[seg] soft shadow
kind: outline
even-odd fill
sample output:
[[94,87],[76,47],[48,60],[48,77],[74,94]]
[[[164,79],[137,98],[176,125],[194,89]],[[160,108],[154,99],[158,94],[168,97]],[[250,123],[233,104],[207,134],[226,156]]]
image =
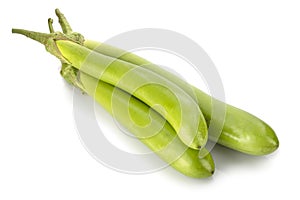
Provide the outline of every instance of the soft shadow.
[[240,168],[249,169],[249,168],[253,169],[267,165],[270,156],[257,156],[249,155],[239,152],[230,149],[220,145],[215,145],[215,146],[211,152],[215,162],[216,168],[216,170],[220,170],[221,172],[225,172],[232,169],[237,167]]
[[163,171],[162,176],[166,176],[167,179],[172,180],[175,182],[180,183],[181,183],[186,186],[193,186],[197,187],[200,185],[206,185],[213,184],[214,180],[214,176],[213,176],[206,178],[201,178],[203,179],[189,177],[182,174],[174,169],[170,166],[161,170]]
[[276,156],[279,152],[278,150],[270,155],[262,156],[258,156],[248,155],[228,148],[220,145],[216,144],[211,152],[215,163],[215,169],[216,167],[215,173],[212,177],[201,179],[197,179],[188,177],[178,172],[171,167],[166,168],[168,169],[163,169],[163,175],[170,179],[181,182],[190,186],[197,186],[202,185],[213,184],[217,180],[223,176],[229,174],[237,169],[244,171],[250,171],[261,170],[265,167],[266,169],[269,164],[272,158]]

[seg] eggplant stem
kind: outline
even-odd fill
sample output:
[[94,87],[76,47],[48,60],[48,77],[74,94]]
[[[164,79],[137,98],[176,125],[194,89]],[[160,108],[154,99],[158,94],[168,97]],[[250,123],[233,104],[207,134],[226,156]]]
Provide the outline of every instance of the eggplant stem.
[[38,32],[25,30],[23,29],[14,29],[13,27],[12,32],[13,33],[15,33],[23,35],[32,39],[36,41],[42,43],[40,44],[46,45],[49,39],[52,35],[50,34]]
[[71,34],[73,31],[69,23],[65,17],[63,13],[61,13],[59,9],[55,9],[55,12],[59,20],[59,22],[63,31],[63,33],[67,34]]
[[68,62],[61,54],[56,45],[56,41],[59,40],[67,40],[72,41],[77,43],[77,41],[76,41],[72,38],[59,32],[52,33],[48,34],[47,33],[43,33],[32,31],[21,29],[14,29],[13,27],[12,32],[13,33],[15,33],[23,35],[32,39],[44,45],[45,46],[47,51],[52,54],[58,58],[63,62]]
[[59,9],[55,9],[55,12],[59,20],[59,23],[61,27],[64,34],[71,38],[75,41],[80,44],[83,44],[84,42],[84,38],[80,33],[74,32],[73,31],[69,23],[63,13],[61,13]]
[[52,18],[48,18],[48,25],[50,33],[54,33],[53,23],[53,19]]

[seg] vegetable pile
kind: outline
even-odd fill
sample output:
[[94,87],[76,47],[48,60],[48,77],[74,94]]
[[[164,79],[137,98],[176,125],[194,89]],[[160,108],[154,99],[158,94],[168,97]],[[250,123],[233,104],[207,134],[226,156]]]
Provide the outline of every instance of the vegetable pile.
[[[172,73],[134,54],[106,44],[84,39],[81,34],[73,32],[70,25],[62,13],[56,8],[56,13],[63,32],[54,32],[52,25],[53,19],[48,20],[50,32],[49,34],[17,29],[12,29],[12,32],[24,35],[45,45],[47,51],[54,55],[62,62],[61,75],[68,82],[91,96],[112,115],[121,124],[138,138],[161,158],[181,173],[191,177],[202,178],[211,176],[215,169],[214,162],[211,155],[205,148],[208,139],[240,152],[252,155],[265,155],[271,153],[277,149],[279,145],[278,138],[270,126],[258,118],[242,110],[217,100],[181,79]],[[223,127],[220,135],[216,136],[213,132],[209,132],[207,127],[212,117],[212,102],[217,102],[226,107],[225,120],[218,125]],[[147,126],[149,121],[149,110],[151,110],[151,126]],[[127,116],[129,112],[131,117]]]

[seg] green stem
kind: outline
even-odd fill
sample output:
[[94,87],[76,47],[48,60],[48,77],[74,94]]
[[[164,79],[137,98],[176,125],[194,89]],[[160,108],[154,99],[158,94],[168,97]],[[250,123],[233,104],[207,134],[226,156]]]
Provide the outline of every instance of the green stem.
[[48,25],[50,32],[50,34],[37,32],[21,29],[12,29],[12,33],[15,33],[23,35],[32,39],[44,45],[45,45],[47,51],[54,55],[60,59],[62,63],[61,74],[64,79],[69,83],[80,89],[84,92],[84,88],[81,83],[77,78],[78,70],[72,67],[68,62],[61,54],[56,45],[56,41],[59,40],[69,40],[80,44],[83,40],[83,36],[79,34],[68,34],[70,35],[59,33],[61,32],[54,32],[53,23],[53,19],[49,18],[48,21]]
[[47,51],[55,56],[65,63],[68,63],[68,61],[63,57],[61,53],[58,49],[56,43],[57,40],[67,40],[72,41],[77,43],[79,43],[72,38],[59,32],[51,33],[50,34],[37,32],[25,30],[23,29],[12,29],[12,33],[15,33],[23,35],[32,39],[44,45],[45,45]]
[[69,23],[63,13],[61,13],[59,9],[55,9],[55,12],[59,20],[59,22],[64,34],[69,35],[67,36],[73,39],[73,40],[82,45],[83,45],[84,41],[85,41],[83,36],[79,33],[75,32],[74,33]]
[[12,32],[13,33],[15,33],[23,35],[32,39],[39,42],[40,43],[44,45],[46,45],[48,41],[52,36],[52,34],[41,33],[39,32],[30,31],[22,29],[14,29],[13,27]]
[[48,21],[48,25],[50,33],[54,33],[53,23],[53,19],[51,18],[49,18]]
[[73,31],[69,23],[63,13],[61,13],[59,9],[56,9],[55,12],[59,20],[59,22],[63,31],[63,33],[67,35],[75,41],[80,44],[83,45],[84,41],[85,41],[83,35],[79,34],[81,33],[73,32]]
[[65,17],[63,13],[61,13],[59,9],[55,9],[55,12],[58,18],[59,18],[59,22],[62,28],[63,32],[63,33],[67,34],[71,34],[73,31],[70,25]]

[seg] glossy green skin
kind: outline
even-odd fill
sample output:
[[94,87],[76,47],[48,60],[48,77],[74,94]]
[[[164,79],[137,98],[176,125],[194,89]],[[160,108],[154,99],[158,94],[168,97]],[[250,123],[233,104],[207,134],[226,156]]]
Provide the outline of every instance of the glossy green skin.
[[[166,119],[157,112],[152,110],[150,120],[149,117],[149,106],[125,91],[98,79],[99,67],[108,60],[100,56],[100,60],[97,52],[91,55],[97,55],[87,62],[88,69],[80,65],[86,56],[92,52],[84,47],[69,41],[74,41],[66,35],[59,33],[46,34],[20,29],[13,29],[12,32],[24,35],[45,45],[47,50],[62,61],[62,65],[61,74],[67,82],[79,88],[92,96],[121,123],[125,127],[139,138],[145,144],[170,165],[182,173],[188,176],[198,178],[202,178],[210,176],[214,173],[214,163],[212,158],[208,151],[203,147],[201,151],[190,148],[183,142],[176,131]],[[112,69],[117,70],[110,77],[105,73],[111,69],[107,69],[102,77],[111,78],[114,80],[119,77],[112,77],[122,71],[132,64],[124,64],[122,60],[118,65],[114,64],[120,69]],[[57,46],[60,42],[71,45],[66,48],[70,50],[67,54],[62,44]],[[204,117],[202,126],[207,131]],[[75,64],[73,68],[69,63]],[[152,126],[147,126],[150,121]],[[131,115],[128,117],[128,110]],[[129,102],[125,99],[129,97]],[[186,132],[185,135],[191,134]],[[190,102],[190,107],[193,100]],[[116,107],[111,106],[116,104]],[[131,125],[136,123],[136,126]]]
[[[217,141],[220,144],[235,150],[252,155],[265,155],[271,153],[277,149],[279,145],[278,139],[275,133],[270,126],[269,126],[263,121],[247,112],[227,104],[225,104],[226,108],[226,114],[222,132]],[[172,81],[192,96],[196,95],[195,99],[204,115],[208,125],[210,121],[212,113],[212,100],[216,101],[218,100],[213,99],[208,95],[200,90],[190,85],[175,75],[148,61],[134,54],[106,44],[88,40],[85,39],[84,46],[97,52],[105,55],[120,59],[133,64],[141,66],[161,75]],[[209,140],[215,140],[213,135],[209,133]]]
[[[159,113],[164,116],[176,131],[183,142],[190,147],[196,149],[203,147],[206,143],[208,138],[206,121],[199,107],[188,94],[181,89],[175,84],[168,80],[153,72],[124,61],[105,56],[73,42],[66,40],[57,40],[56,44],[59,51],[66,60],[73,66],[79,70],[87,74],[110,84],[116,86],[133,95],[154,109]],[[165,110],[165,112],[156,106],[161,105]],[[145,82],[148,84],[140,86],[139,83],[143,83]],[[127,75],[127,79],[123,77]],[[123,82],[119,83],[120,79]],[[138,85],[139,88],[135,90]],[[179,97],[180,101],[176,98]]]
[[[151,120],[149,120],[149,107],[141,101],[121,90],[105,82],[96,79],[82,72],[78,72],[78,78],[79,79],[73,79],[68,77],[69,70],[66,73],[62,72],[63,76],[67,81],[76,85],[78,80],[83,87],[85,92],[91,96],[112,115],[115,119],[132,133],[137,136],[140,140],[158,155],[162,159],[168,163],[174,168],[183,174],[190,177],[197,178],[203,178],[211,176],[214,172],[215,166],[211,155],[206,149],[202,149],[203,153],[206,153],[206,156],[200,159],[199,156],[199,151],[187,147],[178,137],[175,131],[169,123],[159,114],[155,111],[151,112]],[[150,122],[153,124],[158,132],[152,136],[148,137],[150,133],[152,135],[153,128],[145,126]],[[143,132],[131,125],[133,123],[143,127]],[[128,113],[123,111],[128,111],[131,117],[128,117]],[[112,101],[115,106],[112,106]],[[120,108],[126,108],[125,110]]]

